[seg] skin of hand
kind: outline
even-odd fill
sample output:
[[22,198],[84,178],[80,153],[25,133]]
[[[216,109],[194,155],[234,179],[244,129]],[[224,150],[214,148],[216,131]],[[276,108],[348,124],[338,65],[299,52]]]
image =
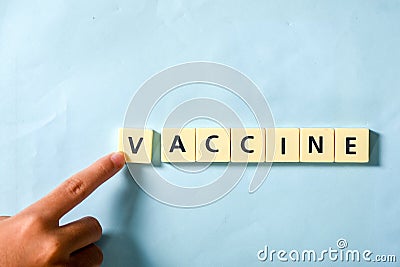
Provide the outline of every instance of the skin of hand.
[[99,266],[103,259],[102,251],[93,243],[101,239],[102,229],[98,221],[92,217],[85,217],[76,221],[60,226],[59,222],[60,218],[89,196],[94,190],[120,170],[124,165],[124,153],[116,152],[103,157],[87,168],[69,178],[46,196],[12,217],[0,216],[0,266],[19,266],[23,267],[40,266]]

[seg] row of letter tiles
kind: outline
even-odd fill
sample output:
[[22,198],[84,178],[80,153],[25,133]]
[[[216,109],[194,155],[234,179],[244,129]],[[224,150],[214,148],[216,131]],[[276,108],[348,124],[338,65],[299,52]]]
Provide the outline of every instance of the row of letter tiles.
[[[259,128],[163,128],[161,135],[161,162],[278,162],[353,162],[364,163],[369,161],[369,129],[365,128],[272,128],[265,129]],[[125,153],[126,162],[143,163],[151,163],[152,156],[153,130],[124,128],[119,130],[119,150]]]

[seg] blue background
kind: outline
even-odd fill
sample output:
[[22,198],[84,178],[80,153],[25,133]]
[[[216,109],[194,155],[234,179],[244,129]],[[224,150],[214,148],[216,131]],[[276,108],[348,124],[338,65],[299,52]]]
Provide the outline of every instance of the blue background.
[[[250,177],[245,177],[231,193],[216,203],[197,209],[174,208],[157,202],[138,188],[126,168],[109,181],[62,220],[67,222],[86,215],[93,215],[101,221],[105,235],[100,243],[105,252],[105,266],[256,266],[272,264],[257,261],[257,251],[267,245],[273,249],[324,249],[335,247],[337,238],[346,238],[351,249],[369,249],[378,254],[395,254],[400,257],[400,228],[399,165],[400,99],[400,1],[116,1],[0,1],[0,171],[0,213],[12,215],[44,195],[66,178],[117,147],[117,128],[123,125],[124,113],[135,91],[150,76],[171,65],[194,60],[213,61],[229,65],[245,73],[260,87],[270,104],[277,126],[308,127],[366,127],[378,133],[375,163],[367,165],[344,165],[286,164],[274,165],[266,181],[255,194],[247,194]],[[247,112],[238,106],[238,112]]]

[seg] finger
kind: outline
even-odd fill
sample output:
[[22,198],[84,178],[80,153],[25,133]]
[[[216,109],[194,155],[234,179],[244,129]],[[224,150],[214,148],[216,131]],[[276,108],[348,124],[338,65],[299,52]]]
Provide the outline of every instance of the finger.
[[112,153],[100,159],[90,166],[69,178],[46,196],[28,208],[28,209],[40,212],[47,218],[57,221],[65,214],[81,202],[92,193],[95,189],[119,171],[123,166],[125,162],[123,153],[117,152],[116,153]]
[[70,262],[68,266],[81,267],[85,267],[100,266],[103,260],[103,254],[100,248],[93,244],[90,245],[79,250],[71,254],[70,258]]
[[0,221],[4,220],[10,217],[11,216],[0,216]]
[[73,222],[65,225],[59,228],[58,232],[61,236],[62,243],[66,245],[67,249],[71,252],[78,250],[91,244],[97,241],[101,238],[102,233],[102,229],[100,224],[96,218],[90,217],[85,217]]

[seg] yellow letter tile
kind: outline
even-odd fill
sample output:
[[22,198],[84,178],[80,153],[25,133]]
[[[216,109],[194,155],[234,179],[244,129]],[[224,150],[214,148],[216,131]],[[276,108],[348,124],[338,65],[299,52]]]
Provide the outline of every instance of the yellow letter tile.
[[230,162],[230,129],[222,128],[196,128],[196,161],[201,162]]
[[300,162],[334,162],[334,130],[331,128],[300,128]]
[[266,131],[266,138],[267,142],[266,149],[266,162],[299,162],[300,145],[299,136],[299,128],[267,128]]
[[335,128],[335,162],[354,162],[365,163],[369,161],[369,129],[365,128]]
[[128,163],[151,163],[152,155],[153,131],[154,130],[146,129],[120,128],[119,131],[119,139],[118,150],[125,153],[125,161]]
[[265,162],[265,128],[231,128],[231,162]]
[[195,138],[195,128],[181,128],[183,129],[175,128],[163,128],[161,138],[162,162],[195,162],[196,155]]

